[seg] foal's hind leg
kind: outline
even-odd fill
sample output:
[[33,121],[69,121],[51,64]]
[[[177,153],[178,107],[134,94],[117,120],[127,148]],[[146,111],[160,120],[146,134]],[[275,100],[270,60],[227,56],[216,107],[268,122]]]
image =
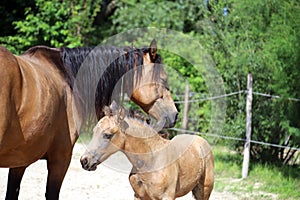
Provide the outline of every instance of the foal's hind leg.
[[200,179],[198,183],[194,188],[192,191],[194,196],[196,200],[208,200],[212,191],[214,184],[214,161],[212,153],[210,152],[205,159],[205,170],[203,175]]
[[214,159],[212,154],[210,151],[210,153],[206,158],[206,168],[205,172],[204,187],[204,199],[209,199],[210,196],[214,186]]
[[204,188],[203,183],[198,183],[193,189],[192,191],[193,195],[196,200],[204,200]]
[[6,197],[5,199],[8,200],[17,200],[18,198],[19,193],[20,189],[20,185],[23,175],[25,171],[26,167],[19,167],[17,168],[10,168],[9,170],[7,186]]

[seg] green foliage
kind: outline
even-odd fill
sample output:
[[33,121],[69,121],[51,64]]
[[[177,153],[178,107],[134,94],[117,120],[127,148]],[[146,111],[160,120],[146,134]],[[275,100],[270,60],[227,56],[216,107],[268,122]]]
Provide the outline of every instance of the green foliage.
[[69,46],[69,47],[82,46],[85,41],[87,33],[94,30],[92,26],[93,19],[98,11],[100,10],[100,1],[85,1],[81,0],[73,1],[62,1],[56,0],[52,1],[46,0],[36,0],[36,6],[34,10],[30,7],[25,9],[25,19],[23,20],[12,22],[18,32],[15,36],[5,36],[0,38],[1,43],[14,52],[20,52],[25,50],[32,46],[39,45],[45,45],[54,47]]
[[[278,1],[243,0],[241,1],[220,1],[218,5],[212,5],[212,11],[207,13],[207,19],[213,16],[213,20],[211,24],[211,29],[207,29],[201,37],[203,42],[210,51],[226,83],[227,91],[230,92],[246,89],[247,82],[246,78],[248,73],[252,73],[253,77],[253,91],[281,96],[283,99],[276,99],[272,100],[265,97],[254,96],[253,103],[252,140],[263,141],[278,144],[299,147],[299,130],[300,126],[299,103],[289,101],[283,97],[300,97],[298,88],[300,80],[296,77],[300,74],[299,65],[299,18],[300,4],[296,1],[290,1],[286,2]],[[228,98],[227,103],[227,116],[225,128],[225,134],[241,138],[244,138],[245,132],[245,96],[241,95],[237,97]],[[267,161],[276,161],[278,160],[286,162],[294,153],[289,154],[284,156],[284,149],[272,148],[267,146],[257,145],[253,144],[251,153],[254,158]],[[230,12],[226,17],[221,11],[219,6],[228,8]],[[237,148],[241,147],[240,142],[234,142]]]

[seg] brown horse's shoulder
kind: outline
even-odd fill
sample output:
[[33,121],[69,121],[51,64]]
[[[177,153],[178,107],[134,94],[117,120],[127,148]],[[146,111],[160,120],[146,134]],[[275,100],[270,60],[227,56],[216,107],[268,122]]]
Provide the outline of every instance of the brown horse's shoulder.
[[9,50],[2,46],[0,46],[0,69],[2,76],[1,75],[0,85],[1,83],[3,88],[4,87],[3,84],[10,84],[11,82],[15,82],[14,86],[15,84],[16,86],[18,82],[19,81],[15,80],[20,78],[20,73],[19,64],[16,56],[9,51]]
[[37,53],[45,54],[46,52],[46,55],[50,53],[50,54],[53,53],[55,54],[60,53],[60,49],[56,48],[52,48],[47,46],[39,45],[40,46],[36,46],[32,47],[26,51],[25,52],[23,55],[33,55]]
[[50,65],[59,70],[67,82],[71,87],[72,89],[72,84],[73,78],[71,72],[66,67],[63,60],[61,55],[62,51],[61,48],[53,48],[45,46],[36,46],[29,49],[23,54],[22,53],[21,57],[26,57],[30,59],[31,60],[36,59],[40,62],[46,62],[50,63]]
[[26,51],[25,53],[20,56],[23,57],[27,57],[29,56],[32,60],[32,58],[36,58],[40,60],[47,60],[47,61],[55,64],[56,65],[57,65],[59,61],[59,64],[62,64],[60,54],[61,50],[57,48],[53,48],[45,46],[34,46]]
[[3,46],[0,45],[0,54],[4,53],[8,53],[12,54],[8,49]]
[[9,62],[13,61],[16,62],[16,59],[12,53],[6,48],[2,46],[0,46],[0,59],[2,64],[3,64],[4,66],[5,62]]

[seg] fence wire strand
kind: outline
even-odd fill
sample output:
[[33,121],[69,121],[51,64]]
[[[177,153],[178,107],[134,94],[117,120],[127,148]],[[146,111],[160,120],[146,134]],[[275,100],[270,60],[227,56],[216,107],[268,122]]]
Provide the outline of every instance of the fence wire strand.
[[[220,95],[218,96],[209,97],[201,98],[187,101],[193,103],[195,102],[204,101],[205,101],[218,99],[227,97],[232,96],[243,93],[245,93],[245,91],[243,90],[240,91],[234,92],[227,94]],[[186,102],[184,101],[176,101],[174,103],[176,104],[180,104]]]
[[[238,91],[226,94],[216,96],[200,98],[187,101],[190,103],[190,102],[193,103],[201,101],[205,101],[218,99],[232,96],[244,93],[246,94],[249,92],[246,90],[242,90]],[[287,97],[287,98],[276,95],[267,94],[258,92],[252,92],[253,95],[261,96],[266,97],[278,99],[286,99],[292,101],[300,102],[300,98]],[[177,104],[181,104],[184,103],[184,100],[180,100],[182,101],[176,101],[173,103]],[[188,96],[190,97],[201,93],[192,93],[192,94]],[[183,94],[179,94],[175,96],[184,96]]]
[[[194,131],[182,129],[176,128],[170,128],[169,130],[177,131],[178,132],[187,133],[195,135],[205,135],[207,136],[220,138],[224,139],[228,139],[232,140],[241,141],[245,142],[246,140],[247,139],[240,138],[229,136],[220,135],[216,134],[209,133],[205,133]],[[263,142],[254,140],[250,140],[250,143],[253,143],[263,145],[275,147],[280,148],[290,149],[293,150],[300,151],[300,148],[293,147],[280,145],[276,144],[269,143],[267,142]]]

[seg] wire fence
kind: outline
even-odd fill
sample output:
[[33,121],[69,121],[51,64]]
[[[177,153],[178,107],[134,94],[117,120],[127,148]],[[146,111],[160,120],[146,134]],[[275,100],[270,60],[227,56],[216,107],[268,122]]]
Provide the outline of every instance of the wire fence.
[[[240,141],[245,142],[246,140],[247,139],[240,138],[229,136],[222,135],[209,133],[205,133],[189,130],[182,129],[176,128],[170,128],[170,130],[171,130],[183,133],[187,133],[195,135],[203,135],[211,137],[215,137],[225,139]],[[264,142],[254,140],[250,140],[251,144],[252,143],[263,145],[275,147],[280,148],[290,149],[293,150],[300,151],[300,148],[286,146]]]
[[[201,98],[187,101],[192,103],[202,101],[214,100],[222,98],[224,98],[232,96],[243,93],[245,93],[245,91],[243,90],[235,92],[234,92],[227,94],[217,96],[209,97]],[[173,103],[177,104],[181,104],[185,102],[186,101],[176,101]]]
[[[237,95],[240,94],[246,94],[249,92],[246,90],[239,90],[241,91],[232,92],[230,93],[217,96],[205,97],[195,99],[187,101],[190,103],[193,103],[202,101],[213,100],[217,99],[224,98]],[[300,102],[300,98],[295,98],[287,97],[287,98],[276,95],[267,94],[258,92],[252,92],[253,95],[261,96],[271,98],[280,99],[284,99],[292,101]],[[180,101],[176,101],[173,103],[180,104],[181,104],[185,102],[184,100]],[[201,93],[192,93],[188,96],[191,97]],[[184,96],[184,94],[178,94],[175,96],[180,97]]]
[[[171,128],[169,129],[178,132],[192,134],[209,136],[210,137],[215,137],[225,139],[240,141],[245,142],[246,140],[247,139],[228,136],[222,135],[209,133],[205,133],[189,130],[182,129],[178,128]],[[216,100],[217,99],[229,97],[241,94],[246,94],[249,92],[246,90],[239,90],[241,91],[232,92],[227,94],[215,96],[199,98],[191,100],[188,100],[189,103],[194,103],[202,101]],[[265,142],[253,140],[250,140],[251,143],[262,145],[270,146],[280,148],[284,148],[286,149],[300,151],[300,148],[293,147],[281,145]],[[287,98],[276,95],[267,94],[258,92],[252,92],[253,96],[254,95],[271,98],[280,99],[285,99],[291,101],[300,102],[300,98]],[[173,103],[178,104],[182,104],[186,101],[176,101]],[[201,93],[193,93],[188,96],[191,97]],[[185,96],[181,94],[180,94],[176,96]]]

